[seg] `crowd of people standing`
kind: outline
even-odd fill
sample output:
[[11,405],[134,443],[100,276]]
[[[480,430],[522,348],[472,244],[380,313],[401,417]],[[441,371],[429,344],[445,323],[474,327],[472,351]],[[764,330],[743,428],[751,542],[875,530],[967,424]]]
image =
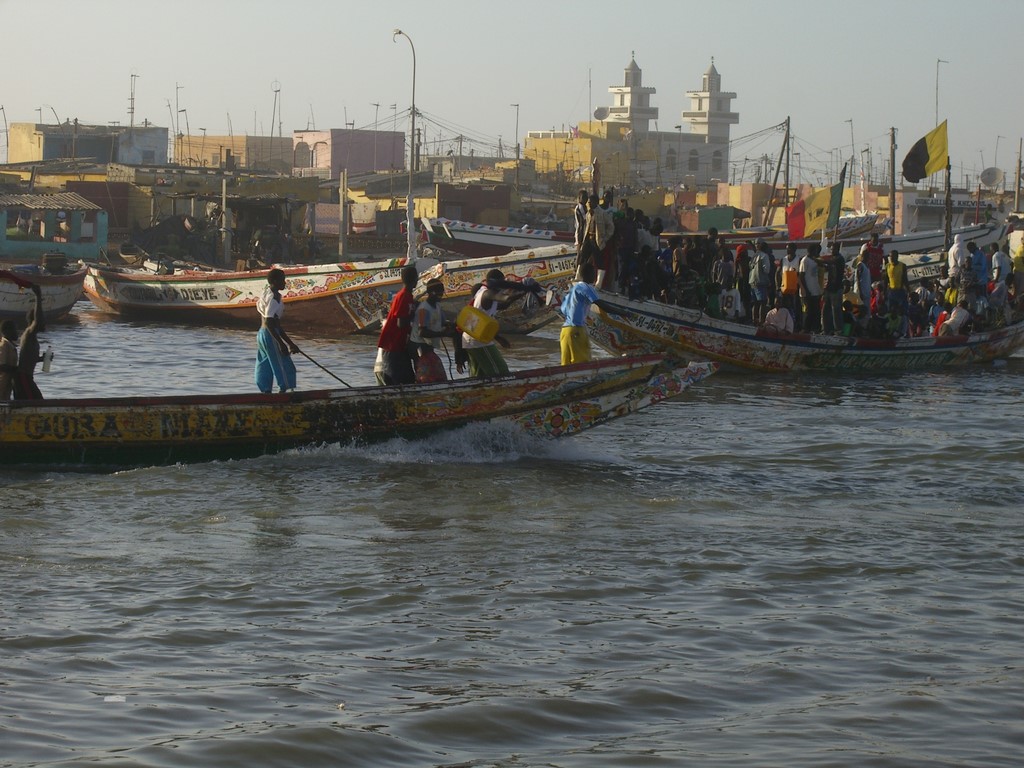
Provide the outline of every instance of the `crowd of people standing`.
[[801,247],[789,242],[777,256],[768,240],[728,241],[712,227],[707,232],[663,237],[660,220],[651,221],[624,201],[614,207],[610,191],[601,198],[581,190],[576,213],[576,237],[579,268],[590,263],[597,271],[596,285],[633,298],[647,298],[701,310],[713,317],[762,325],[781,333],[814,333],[891,338],[943,333],[961,333],[1008,323],[1024,294],[1024,252],[1009,257],[1009,244],[991,244],[987,251],[958,237],[948,252],[948,263],[939,278],[913,283],[897,249],[886,251],[874,233],[849,263],[843,255],[841,243],[833,243],[827,254],[818,243]]

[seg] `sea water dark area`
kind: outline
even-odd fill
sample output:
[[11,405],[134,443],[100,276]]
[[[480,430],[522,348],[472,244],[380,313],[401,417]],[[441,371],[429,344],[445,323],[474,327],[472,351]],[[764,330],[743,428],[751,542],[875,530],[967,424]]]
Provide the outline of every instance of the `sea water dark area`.
[[[479,425],[420,441],[324,446],[256,459],[105,472],[0,468],[0,766],[629,766],[798,767],[1019,766],[1024,752],[1024,445],[1024,357],[996,365],[947,372],[859,376],[718,374],[671,401],[568,440],[544,443]],[[54,347],[53,371],[37,376],[45,396],[251,391],[256,333],[118,321],[79,303],[70,321],[47,329],[43,343]],[[295,339],[312,358],[351,384],[371,384],[374,338],[357,336],[335,342]],[[558,362],[556,329],[514,342],[508,357],[514,369]],[[298,358],[300,388],[336,386],[322,370]]]

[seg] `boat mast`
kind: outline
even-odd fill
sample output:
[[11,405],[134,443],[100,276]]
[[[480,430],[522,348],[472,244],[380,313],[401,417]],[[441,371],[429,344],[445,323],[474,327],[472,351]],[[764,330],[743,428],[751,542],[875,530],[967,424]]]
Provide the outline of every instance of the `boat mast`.
[[765,210],[765,214],[763,218],[762,226],[766,227],[768,226],[776,207],[776,197],[779,175],[781,171],[783,162],[783,158],[789,144],[790,132],[790,118],[788,115],[784,122],[785,130],[785,134],[780,155],[779,162],[776,167],[772,187],[772,192],[769,199],[769,203]]
[[895,234],[896,216],[896,181],[895,166],[896,154],[895,127],[890,127],[890,173],[889,196],[889,209],[891,221],[890,228],[890,232]]
[[1020,211],[1019,202],[1020,204],[1021,174],[1021,161],[1022,147],[1024,147],[1024,139],[1019,140],[1017,167],[1015,184],[1014,205],[1014,211]]

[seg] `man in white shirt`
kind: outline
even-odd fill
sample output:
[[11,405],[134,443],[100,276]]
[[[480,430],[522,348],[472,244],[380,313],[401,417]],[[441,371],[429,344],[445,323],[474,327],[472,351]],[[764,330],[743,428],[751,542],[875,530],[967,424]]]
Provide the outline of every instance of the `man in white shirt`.
[[1005,282],[1008,277],[1013,272],[1012,261],[1008,255],[1000,249],[998,243],[992,243],[990,247],[991,253],[991,277],[993,282],[997,284]]
[[792,334],[794,331],[794,324],[792,315],[789,310],[785,307],[781,296],[776,296],[774,307],[767,313],[763,326],[767,330],[779,334]]
[[798,270],[800,286],[800,294],[802,299],[804,313],[802,331],[816,333],[821,331],[821,298],[822,290],[818,274],[818,255],[821,247],[815,244],[808,247],[808,251],[800,260]]

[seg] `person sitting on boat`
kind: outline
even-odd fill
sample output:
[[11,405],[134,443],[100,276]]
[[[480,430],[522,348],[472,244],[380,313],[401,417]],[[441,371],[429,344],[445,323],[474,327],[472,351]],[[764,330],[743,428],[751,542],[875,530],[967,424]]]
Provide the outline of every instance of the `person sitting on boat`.
[[932,303],[927,312],[926,318],[926,335],[937,335],[938,328],[948,315],[947,307],[944,301],[937,300]]
[[401,385],[415,383],[415,372],[413,366],[413,358],[409,350],[409,344],[413,318],[417,304],[413,294],[418,278],[417,268],[410,264],[402,268],[401,275],[403,286],[393,298],[387,316],[382,325],[378,340],[378,348],[382,350],[382,377],[386,385]]
[[[509,373],[508,367],[495,342],[507,349],[512,345],[498,333],[490,342],[480,342],[468,333],[462,333],[463,354],[457,358],[458,370],[462,373],[464,363],[468,363],[469,376],[480,378],[503,376]],[[500,269],[491,269],[487,275],[486,282],[479,287],[474,294],[471,306],[480,310],[492,318],[496,317],[498,311],[508,305],[508,301],[499,301],[499,293],[506,282]],[[581,272],[589,264],[596,267],[592,262],[587,262],[580,266]]]
[[922,305],[918,294],[913,292],[908,295],[908,301],[905,313],[907,321],[907,334],[911,337],[919,337],[923,335],[927,326],[927,314]]
[[565,319],[560,332],[560,357],[562,365],[566,365],[591,361],[592,357],[590,341],[586,329],[586,317],[591,305],[606,307],[599,299],[593,285],[597,275],[593,265],[583,265],[582,278],[579,282],[574,283],[563,299],[560,310]]
[[14,380],[18,372],[17,327],[13,320],[7,319],[0,322],[0,401],[9,401],[13,392]]
[[909,335],[909,325],[907,315],[896,307],[892,305],[885,316],[886,330],[886,336],[890,338],[903,338]]
[[34,379],[35,366],[42,361],[38,333],[45,329],[41,287],[37,284],[32,284],[31,289],[35,297],[33,306],[28,310],[26,317],[26,326],[19,340],[18,370],[14,382],[14,399],[39,400],[44,399]]
[[461,335],[455,329],[453,324],[446,322],[440,303],[444,293],[444,285],[440,279],[432,278],[426,284],[427,298],[419,303],[415,311],[415,315],[410,332],[410,343],[416,347],[415,375],[417,383],[429,383],[446,381],[447,377],[444,367],[436,351],[444,338],[452,338],[461,342]]
[[842,323],[837,332],[839,335],[848,337],[852,336],[859,335],[860,326],[857,320],[853,303],[848,300],[843,300],[841,307],[841,319]]
[[931,322],[929,332],[931,336],[936,337],[939,335],[942,326],[949,317],[952,311],[954,305],[944,300],[936,303],[938,310]]
[[770,333],[777,335],[794,333],[794,320],[792,314],[785,304],[781,295],[775,297],[775,302],[773,308],[769,310],[761,327]]
[[283,301],[280,293],[286,287],[286,278],[283,270],[275,268],[268,273],[266,286],[256,305],[263,322],[257,336],[257,356],[255,368],[255,382],[260,392],[267,394],[272,392],[275,379],[281,392],[296,389],[296,370],[291,354],[298,354],[300,350],[288,336],[280,324],[283,314]]
[[967,327],[971,320],[971,314],[968,308],[968,301],[962,298],[946,319],[941,325],[937,333],[938,336],[960,335],[962,333],[967,333]]

